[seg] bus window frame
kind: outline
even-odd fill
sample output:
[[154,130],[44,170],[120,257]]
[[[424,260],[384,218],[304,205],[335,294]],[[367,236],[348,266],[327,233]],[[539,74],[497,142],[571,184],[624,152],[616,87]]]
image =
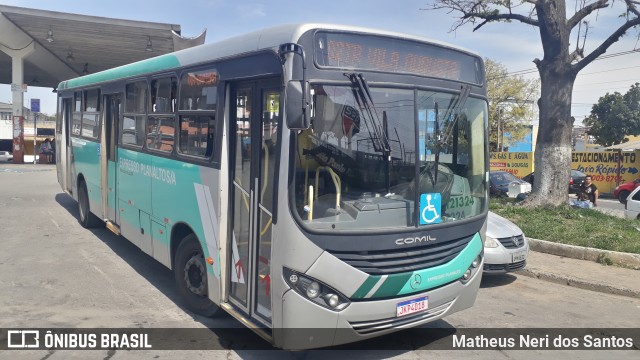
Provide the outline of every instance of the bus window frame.
[[[118,126],[118,146],[122,147],[122,148],[134,151],[141,151],[146,149],[146,131],[148,112],[148,108],[150,100],[150,87],[149,76],[141,77],[126,79],[123,82],[123,110],[118,120],[119,121]],[[126,144],[122,142],[124,119],[128,115],[133,116],[137,116],[141,115],[144,116],[144,121],[143,128],[145,132],[144,140],[142,145],[135,145],[127,143]],[[127,101],[127,90],[126,92],[127,85],[143,81],[146,83],[146,91],[144,104],[145,108],[143,113],[130,113],[126,111]]]
[[[177,153],[178,142],[178,138],[176,135],[179,122],[177,112],[177,102],[179,98],[179,78],[176,72],[162,72],[164,73],[155,74],[148,76],[147,81],[148,89],[145,113],[146,113],[145,122],[145,140],[143,144],[143,149],[145,149],[152,155],[174,158]],[[165,151],[148,147],[147,131],[149,122],[149,117],[157,117],[161,119],[169,116],[173,116],[173,142],[171,151]],[[168,79],[172,78],[176,79],[176,105],[173,112],[152,112],[152,84],[154,80]],[[125,86],[125,92],[126,90],[126,84]]]
[[[176,112],[176,130],[177,136],[174,148],[177,160],[220,169],[221,163],[221,153],[223,137],[223,125],[225,109],[226,89],[226,82],[221,79],[220,64],[217,62],[182,68],[177,77],[178,85]],[[215,122],[216,135],[214,133],[214,146],[212,154],[208,157],[186,154],[179,151],[181,143],[180,128],[180,117],[183,115],[206,115],[214,113],[216,117]],[[181,80],[186,73],[207,70],[215,70],[218,75],[216,102],[216,110],[180,110],[180,101],[182,94]]]
[[[86,140],[101,143],[101,135],[102,131],[100,130],[102,125],[102,108],[101,103],[102,91],[101,87],[97,86],[92,86],[94,87],[83,88],[80,90],[82,93],[81,116],[82,120],[81,135],[80,137]],[[95,138],[82,135],[82,130],[84,127],[84,114],[96,115],[97,119],[95,127],[99,128],[98,129],[98,134]],[[94,90],[98,90],[97,105],[97,111],[86,111],[87,103],[87,96],[88,92]]]

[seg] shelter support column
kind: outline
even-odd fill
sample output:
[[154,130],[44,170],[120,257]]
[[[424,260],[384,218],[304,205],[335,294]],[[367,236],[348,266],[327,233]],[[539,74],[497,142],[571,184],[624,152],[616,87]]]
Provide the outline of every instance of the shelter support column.
[[12,58],[12,81],[11,85],[12,95],[12,108],[13,130],[13,145],[12,150],[14,163],[19,164],[24,163],[24,90],[23,84],[24,82],[24,61],[25,57],[35,50],[35,44],[33,41],[28,45],[21,49],[12,49],[0,44],[0,50],[8,55]]

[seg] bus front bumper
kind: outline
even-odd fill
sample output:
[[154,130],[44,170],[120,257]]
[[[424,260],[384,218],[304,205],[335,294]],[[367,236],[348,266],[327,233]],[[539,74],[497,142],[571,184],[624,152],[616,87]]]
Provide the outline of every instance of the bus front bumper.
[[[352,302],[346,309],[336,312],[315,304],[291,289],[283,295],[283,325],[281,329],[274,329],[274,341],[277,346],[287,349],[305,349],[331,346],[359,341],[386,334],[405,328],[415,327],[444,317],[470,307],[474,304],[481,280],[483,263],[466,283],[459,280],[426,292],[390,299]],[[407,301],[423,297],[428,297],[428,309],[401,317],[396,316],[398,304]]]

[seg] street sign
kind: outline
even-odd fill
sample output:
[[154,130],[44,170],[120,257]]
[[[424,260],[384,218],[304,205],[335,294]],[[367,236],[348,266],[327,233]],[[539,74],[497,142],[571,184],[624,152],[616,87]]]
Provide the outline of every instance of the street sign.
[[40,99],[31,99],[31,111],[37,113],[41,112],[40,111]]

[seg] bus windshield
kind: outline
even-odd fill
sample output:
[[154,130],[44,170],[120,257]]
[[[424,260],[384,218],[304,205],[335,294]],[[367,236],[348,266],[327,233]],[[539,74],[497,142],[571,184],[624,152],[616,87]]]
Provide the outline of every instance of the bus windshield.
[[424,226],[472,217],[484,213],[486,206],[485,134],[487,111],[486,101],[459,94],[429,91],[372,87],[368,89],[370,102],[364,101],[357,86],[313,85],[312,89],[313,99],[312,128],[298,133],[295,150],[293,206],[304,226],[311,229],[328,231],[378,229]]

